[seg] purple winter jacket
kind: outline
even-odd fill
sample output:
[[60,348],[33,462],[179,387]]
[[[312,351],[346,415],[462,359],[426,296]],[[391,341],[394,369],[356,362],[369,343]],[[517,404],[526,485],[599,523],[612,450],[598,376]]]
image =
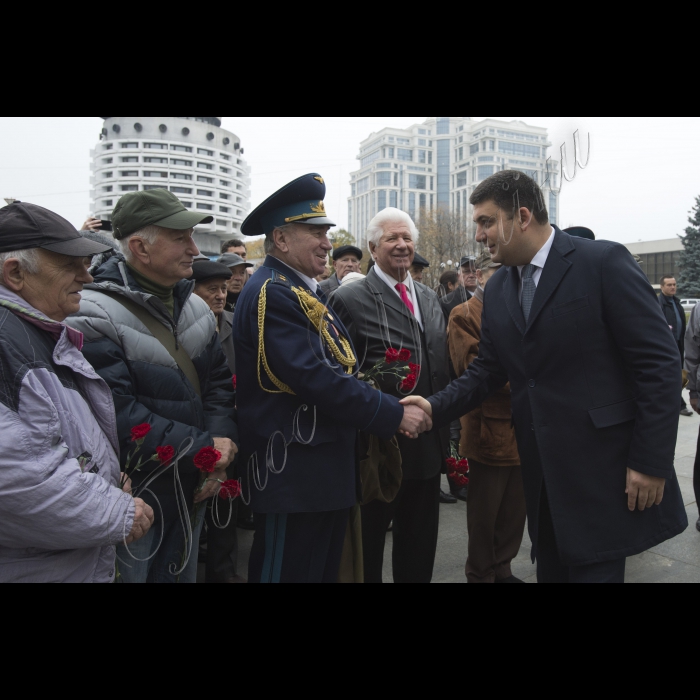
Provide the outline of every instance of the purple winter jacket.
[[134,499],[119,490],[120,471],[115,413],[111,391],[81,354],[82,335],[51,320],[0,284],[0,583],[110,583],[115,577],[115,545],[123,540],[132,528],[135,512]]

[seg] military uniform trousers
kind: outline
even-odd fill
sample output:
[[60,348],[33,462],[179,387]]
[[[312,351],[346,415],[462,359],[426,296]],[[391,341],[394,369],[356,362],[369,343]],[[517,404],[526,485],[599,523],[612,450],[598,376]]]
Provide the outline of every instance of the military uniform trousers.
[[320,513],[288,514],[254,514],[256,530],[249,565],[249,584],[337,583],[350,513],[350,508],[339,511]]
[[466,575],[469,583],[483,583],[492,584],[512,577],[511,562],[519,553],[524,534],[527,516],[521,466],[489,466],[470,459],[470,481],[467,503],[467,514],[469,541],[469,553],[466,568]]

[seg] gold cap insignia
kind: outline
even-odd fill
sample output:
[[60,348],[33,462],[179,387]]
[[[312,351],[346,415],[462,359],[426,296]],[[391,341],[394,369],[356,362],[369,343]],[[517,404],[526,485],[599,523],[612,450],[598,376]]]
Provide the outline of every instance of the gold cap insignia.
[[323,201],[320,201],[317,206],[312,203],[310,205],[311,211],[317,214],[326,214],[325,206]]
[[313,178],[322,184],[325,184],[323,177],[317,176]]

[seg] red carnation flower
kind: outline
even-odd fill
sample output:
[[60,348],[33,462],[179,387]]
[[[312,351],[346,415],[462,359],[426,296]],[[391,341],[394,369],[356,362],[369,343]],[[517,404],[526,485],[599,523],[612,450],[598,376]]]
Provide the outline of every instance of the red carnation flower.
[[421,366],[412,363],[410,364],[409,365],[409,370],[411,374],[419,375],[417,374],[419,374],[421,370]]
[[412,391],[416,387],[417,381],[417,376],[414,374],[410,374],[402,383],[401,388],[405,391]]
[[406,349],[404,349],[400,351],[399,356],[399,360],[402,362],[407,362],[411,359],[412,355],[410,351]]
[[230,480],[221,485],[221,489],[219,493],[219,497],[224,500],[234,500],[240,496],[242,491],[239,481],[235,480]]
[[386,352],[385,360],[389,364],[393,364],[399,360],[400,353],[396,349],[390,348]]
[[197,469],[205,473],[211,473],[215,471],[215,466],[221,461],[222,455],[219,451],[211,447],[205,447],[195,456],[193,461]]
[[234,375],[233,378],[233,386],[235,392],[237,389],[237,375]]
[[469,485],[470,481],[468,477],[464,476],[459,476],[455,479],[455,483],[461,488],[464,488]]
[[167,446],[163,447],[157,447],[156,452],[159,459],[162,464],[167,464],[173,460],[176,454],[175,449],[171,446]]
[[451,468],[453,471],[457,466],[457,460],[454,458],[450,458],[446,460],[447,466]]
[[132,428],[131,433],[132,442],[137,442],[145,439],[145,438],[151,431],[153,427],[149,424],[143,424]]
[[467,474],[470,470],[470,466],[468,460],[463,459],[457,464],[456,471],[461,474]]

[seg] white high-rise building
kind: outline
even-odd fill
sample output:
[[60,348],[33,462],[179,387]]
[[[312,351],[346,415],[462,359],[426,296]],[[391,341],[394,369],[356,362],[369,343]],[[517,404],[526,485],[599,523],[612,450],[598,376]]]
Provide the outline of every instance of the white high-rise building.
[[214,223],[197,226],[194,239],[204,254],[219,254],[222,241],[240,236],[240,227],[250,209],[251,186],[250,169],[245,160],[240,138],[221,127],[221,117],[102,117],[105,121],[99,143],[92,152],[91,194],[94,217],[110,221],[113,208],[124,193],[154,189],[167,189],[178,197],[187,208],[214,216]]
[[481,181],[502,170],[519,170],[533,177],[542,187],[546,182],[545,197],[552,223],[558,224],[560,178],[558,161],[547,162],[547,151],[550,145],[547,129],[528,125],[521,121],[505,122],[492,119],[476,121],[469,117],[430,117],[424,122],[405,129],[387,128],[372,134],[361,144],[359,158],[362,167],[351,175],[351,196],[349,200],[349,231],[355,235],[359,245],[365,249],[368,222],[385,207],[396,207],[409,213],[414,220],[419,220],[421,210],[433,210],[440,206],[465,217],[465,226],[470,229],[471,215],[470,195]]

